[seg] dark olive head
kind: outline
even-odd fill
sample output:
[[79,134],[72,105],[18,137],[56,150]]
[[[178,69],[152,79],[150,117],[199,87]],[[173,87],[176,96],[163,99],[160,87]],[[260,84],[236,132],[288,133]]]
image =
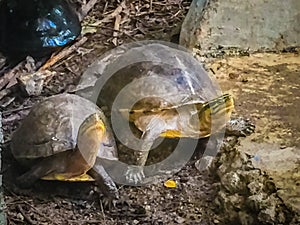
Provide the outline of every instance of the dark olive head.
[[81,153],[86,162],[92,167],[94,164],[97,156],[98,150],[99,150],[101,145],[104,141],[105,136],[106,128],[100,114],[96,113],[94,113],[85,119],[83,123],[81,125],[78,132],[77,141],[77,145],[78,149]]

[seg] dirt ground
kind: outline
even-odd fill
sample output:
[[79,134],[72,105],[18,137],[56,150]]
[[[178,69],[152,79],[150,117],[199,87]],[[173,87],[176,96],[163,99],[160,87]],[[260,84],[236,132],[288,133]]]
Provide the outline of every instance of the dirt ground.
[[[56,74],[43,90],[40,96],[30,97],[18,96],[10,105],[1,108],[3,113],[4,145],[2,154],[3,158],[4,192],[5,210],[9,224],[154,224],[193,224],[197,225],[222,224],[220,216],[213,203],[218,185],[211,175],[206,172],[200,173],[192,164],[187,166],[171,178],[178,182],[177,188],[171,189],[164,187],[163,182],[143,187],[137,187],[119,186],[121,199],[113,210],[103,209],[101,199],[96,192],[92,183],[74,183],[38,181],[31,190],[21,190],[13,185],[13,180],[21,172],[9,153],[9,141],[12,133],[34,103],[47,96],[72,90],[80,78],[83,71],[101,54],[117,45],[135,40],[155,39],[164,40],[175,40],[177,29],[186,14],[191,1],[165,0],[167,1],[131,1],[121,13],[122,19],[119,31],[114,31],[115,23],[114,18],[98,26],[97,31],[91,34],[87,34],[88,41],[75,52],[51,68]],[[296,110],[292,109],[293,105],[299,103],[299,98],[292,103],[284,106],[276,105],[277,98],[271,98],[278,95],[285,87],[281,79],[288,79],[291,83],[299,76],[299,64],[289,61],[289,57],[284,54],[275,54],[275,58],[271,55],[258,55],[246,59],[242,57],[237,58],[223,59],[207,65],[216,75],[224,90],[231,90],[236,97],[236,110],[238,114],[251,118],[256,124],[258,128],[258,134],[268,134],[272,135],[277,126],[268,123],[263,119],[271,114],[273,116],[280,115],[278,122],[282,118],[286,118],[289,126],[294,132],[292,136],[283,128],[279,134],[283,145],[289,146],[299,143],[299,123],[290,120],[285,112],[292,112],[297,116]],[[107,1],[108,3],[99,2],[87,18],[85,24],[94,23],[104,18],[103,12],[110,13],[120,5],[119,1]],[[269,83],[272,78],[272,83],[258,92],[252,83],[262,82]],[[299,86],[291,89],[290,95],[282,97],[289,100],[294,96],[299,96]],[[264,101],[274,101],[274,106],[268,111],[264,111]],[[262,79],[258,79],[254,76],[264,76],[264,70],[276,75],[274,77],[266,76]],[[266,60],[283,62],[274,64],[257,64]],[[273,91],[269,98],[262,98],[262,92],[267,93]],[[249,67],[241,67],[250,59]],[[230,68],[232,61],[239,62]],[[261,140],[262,136],[256,135],[257,140]],[[295,60],[299,60],[298,54],[292,54],[297,56]],[[150,2],[152,2],[152,10],[150,10]],[[252,88],[251,95],[247,92]]]
[[293,53],[257,53],[249,56],[235,57],[228,57],[224,59],[219,59],[207,65],[215,74],[223,91],[232,93],[236,98],[236,113],[251,117],[255,122],[257,127],[255,134],[250,138],[258,142],[277,143],[284,147],[294,146],[299,147],[300,129],[300,123],[297,117],[299,112],[300,100],[299,76],[300,72],[300,61],[299,52]]
[[246,116],[250,116],[256,125],[256,130],[254,134],[246,138],[241,140],[239,149],[243,152],[254,157],[253,165],[268,174],[276,186],[277,190],[277,194],[290,209],[300,215],[300,191],[299,186],[300,150],[299,146],[300,128],[299,120],[300,102],[300,59],[299,50],[292,53],[258,53],[240,57],[228,57],[225,59],[218,59],[209,65],[217,78],[224,91],[229,91],[235,96],[236,102],[236,112]]

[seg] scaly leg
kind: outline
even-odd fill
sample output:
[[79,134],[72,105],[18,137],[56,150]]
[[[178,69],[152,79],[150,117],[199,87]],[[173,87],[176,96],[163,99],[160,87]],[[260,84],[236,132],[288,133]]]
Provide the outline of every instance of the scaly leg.
[[127,172],[125,173],[126,179],[129,183],[137,184],[142,181],[145,177],[144,171],[144,167],[147,161],[149,153],[154,142],[160,135],[162,133],[166,130],[167,124],[160,117],[156,116],[154,116],[149,122],[143,134],[142,135],[141,139],[143,142],[141,147],[143,151],[137,151],[135,152],[136,160],[136,164],[138,165],[130,165],[128,168]]
[[101,191],[104,195],[104,205],[110,208],[115,205],[115,201],[119,198],[117,186],[116,185],[112,179],[105,170],[103,166],[102,165],[101,160],[105,160],[103,159],[97,158],[95,163],[92,169],[91,169],[87,172],[94,178],[97,185]]
[[248,119],[246,119],[242,117],[237,117],[239,118],[231,118],[229,122],[227,123],[226,128],[226,135],[232,136],[243,137],[247,136],[253,133],[255,129],[255,125]]

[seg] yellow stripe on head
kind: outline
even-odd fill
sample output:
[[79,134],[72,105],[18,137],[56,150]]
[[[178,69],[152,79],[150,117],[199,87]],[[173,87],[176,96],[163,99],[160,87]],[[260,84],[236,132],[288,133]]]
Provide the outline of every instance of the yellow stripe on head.
[[[225,94],[221,96],[205,103],[204,103],[200,109],[199,113],[200,133],[200,137],[206,137],[210,135],[211,133],[216,131],[224,127],[229,120],[234,107],[234,101],[232,96],[228,94]],[[213,129],[212,131],[212,127],[213,125]]]

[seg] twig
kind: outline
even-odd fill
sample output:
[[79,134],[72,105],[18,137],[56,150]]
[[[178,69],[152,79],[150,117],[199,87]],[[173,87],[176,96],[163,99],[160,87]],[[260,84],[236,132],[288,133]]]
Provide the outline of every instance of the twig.
[[[133,41],[137,41],[137,39],[136,39],[125,32],[121,30],[116,30],[113,28],[105,26],[97,25],[99,26],[95,25],[91,25],[91,26],[103,29],[111,30],[111,31],[120,33],[120,34],[124,35],[129,38]],[[103,32],[101,33],[101,30],[100,33],[106,35],[107,36],[111,36],[107,34],[106,34]]]
[[149,12],[152,12],[153,6],[153,0],[150,0],[150,3]]
[[116,46],[117,46],[117,42],[118,32],[116,32],[120,30],[120,27],[121,17],[122,19],[121,15],[117,14],[119,15],[116,15],[115,20],[114,29],[115,31],[113,33],[113,37],[114,37],[112,41],[112,43]]
[[[75,220],[71,220],[67,219],[69,220],[65,220],[70,223],[66,223],[68,224],[72,223],[77,224],[79,224],[80,221],[80,223],[81,224],[102,224],[104,223],[102,222],[104,221],[94,219],[90,220],[84,220],[80,219],[80,220],[81,221]],[[105,222],[104,225],[105,223],[106,225],[106,220]]]
[[9,88],[5,89],[4,89],[0,91],[0,100],[1,100],[6,96],[10,94],[11,94],[12,90],[11,92],[11,89],[7,89]]
[[57,54],[49,59],[43,66],[37,70],[41,72],[47,69],[52,66],[60,60],[61,60],[72,53],[74,51],[80,46],[85,43],[88,39],[87,37],[82,37],[82,38],[71,46],[62,50],[62,51]]
[[33,206],[27,201],[23,199],[22,199],[8,188],[5,186],[7,185],[3,185],[3,186],[6,190],[7,191],[16,198],[21,201],[25,204],[31,207],[35,212],[36,213],[42,217],[46,219],[53,224],[58,225],[58,224],[51,219],[45,215],[41,213]]
[[6,101],[1,104],[1,107],[4,108],[11,104],[15,99],[15,97],[8,97],[10,98],[6,99]]
[[105,5],[103,9],[103,14],[105,14],[108,7],[109,2],[107,1],[105,1]]
[[21,107],[9,110],[4,111],[3,110],[2,115],[5,116],[8,114],[8,115],[14,113],[21,111],[25,111],[26,110],[31,109],[32,106],[27,106],[25,107]]
[[93,24],[96,26],[100,25],[101,23],[105,23],[110,22],[110,20],[114,18],[121,13],[126,6],[126,0],[122,1],[118,7],[111,13],[106,15],[102,20],[100,20]]
[[106,224],[106,218],[103,206],[102,200],[99,198],[99,202],[101,211],[103,216],[104,221]]
[[80,14],[79,16],[79,20],[82,21],[83,19],[95,5],[97,2],[97,0],[91,0],[86,4],[84,4],[81,8]]
[[4,75],[4,76],[0,78],[0,90],[2,90],[12,79],[16,78],[17,73],[18,75],[18,70],[20,70],[24,64],[24,61],[21,62],[11,70]]
[[17,207],[19,211],[24,217],[27,221],[28,223],[33,224],[37,224],[35,220],[34,222],[24,211],[24,210],[21,205],[17,205]]

